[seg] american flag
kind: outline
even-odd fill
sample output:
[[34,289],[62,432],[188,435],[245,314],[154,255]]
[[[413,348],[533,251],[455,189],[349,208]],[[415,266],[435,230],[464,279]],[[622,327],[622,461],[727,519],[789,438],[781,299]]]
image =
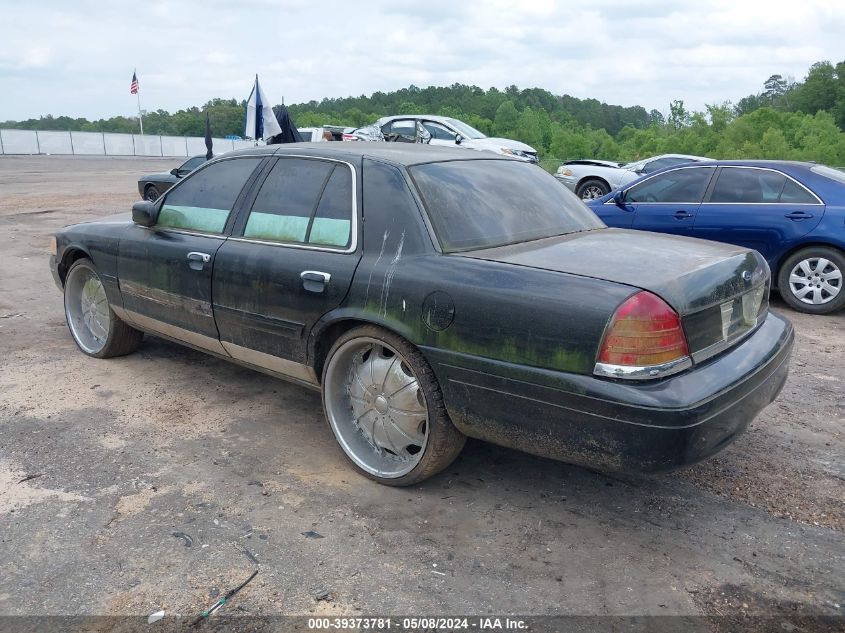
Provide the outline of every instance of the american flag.
[[132,80],[130,86],[130,93],[133,94],[138,94],[139,89],[139,85],[136,74],[134,71],[133,74]]

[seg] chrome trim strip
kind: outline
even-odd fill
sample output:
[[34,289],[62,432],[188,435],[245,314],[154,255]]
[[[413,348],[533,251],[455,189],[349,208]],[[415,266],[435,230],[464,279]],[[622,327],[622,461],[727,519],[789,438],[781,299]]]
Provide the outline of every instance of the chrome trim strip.
[[657,379],[683,371],[690,368],[693,364],[692,360],[688,355],[679,359],[662,364],[646,366],[631,366],[617,365],[597,362],[594,369],[594,375],[606,377],[639,380]]
[[185,312],[207,318],[213,318],[212,305],[210,301],[204,301],[178,294],[169,292],[127,280],[122,280],[119,285],[121,293],[128,294],[178,312]]
[[171,233],[210,238],[223,241],[227,240],[226,236],[219,234],[198,232],[184,229],[179,229],[167,227],[160,227],[156,225],[149,227],[138,225],[135,226],[155,232]]
[[316,374],[312,368],[306,365],[285,359],[248,348],[243,347],[227,341],[221,341],[222,346],[232,358],[265,370],[311,384],[315,386],[319,384]]
[[226,357],[230,356],[218,339],[210,337],[167,323],[146,316],[133,311],[126,310],[127,321],[132,325],[154,334],[158,334],[187,344],[202,349],[211,351]]

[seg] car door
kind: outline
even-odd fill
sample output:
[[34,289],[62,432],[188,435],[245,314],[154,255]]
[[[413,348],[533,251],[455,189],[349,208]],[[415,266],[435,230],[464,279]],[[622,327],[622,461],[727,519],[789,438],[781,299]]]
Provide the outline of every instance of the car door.
[[714,171],[714,167],[680,167],[654,175],[631,186],[624,191],[622,208],[634,214],[632,228],[681,235],[692,235],[695,216]]
[[738,166],[722,166],[719,170],[714,183],[699,210],[694,224],[694,236],[743,246],[757,250],[772,264],[794,242],[814,229],[821,220],[825,207],[821,200],[806,187],[775,169]]
[[405,119],[396,119],[389,122],[382,126],[382,133],[387,141],[413,143],[417,143],[418,133],[418,123],[416,119],[410,118]]
[[217,252],[212,289],[215,316],[222,344],[231,356],[244,362],[311,383],[315,379],[306,366],[307,336],[314,323],[344,300],[360,257],[358,230],[357,170],[352,164],[336,160],[289,156],[277,158],[260,186],[256,186],[237,221],[232,236]]
[[215,256],[233,222],[232,211],[263,157],[237,157],[212,163],[194,172],[167,193],[162,199],[156,225],[152,227],[130,226],[119,241],[118,274],[126,320],[137,326],[211,351],[222,352],[211,304],[211,282]]

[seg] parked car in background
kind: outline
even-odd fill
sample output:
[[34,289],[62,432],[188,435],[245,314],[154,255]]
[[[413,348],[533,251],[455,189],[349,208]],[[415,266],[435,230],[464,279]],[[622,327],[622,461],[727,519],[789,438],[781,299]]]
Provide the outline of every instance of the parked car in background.
[[619,472],[665,470],[700,460],[724,448],[780,392],[787,375],[794,331],[787,320],[768,311],[769,270],[759,253],[742,247],[606,227],[585,205],[539,167],[489,153],[385,143],[322,143],[236,151],[202,166],[155,202],[137,202],[129,215],[69,226],[56,234],[50,268],[64,295],[65,315],[73,338],[83,353],[101,359],[135,351],[145,331],[320,390],[328,423],[345,455],[362,474],[389,485],[412,485],[449,466],[469,436],[549,457]]
[[205,155],[198,155],[190,158],[181,165],[165,173],[158,173],[142,176],[138,181],[138,190],[144,200],[151,201],[155,201],[165,192],[182,178],[186,176],[201,165],[205,163],[207,159]]
[[712,160],[704,157],[678,154],[665,154],[630,163],[617,163],[609,161],[586,159],[568,161],[559,167],[554,175],[562,183],[584,200],[596,199],[608,193],[612,190],[643,175],[652,173],[661,169],[675,165],[691,162]]
[[534,163],[538,162],[537,151],[529,145],[510,139],[487,136],[469,125],[455,118],[435,115],[399,115],[380,118],[375,124],[357,130],[352,134],[362,140],[377,141],[420,142],[436,145],[447,146],[486,151],[513,157],[524,161]]
[[833,312],[845,306],[843,279],[845,266],[845,172],[813,163],[777,161],[713,161],[666,169],[628,184],[617,191],[588,204],[608,225],[695,237],[735,244],[757,250],[767,261],[780,294],[789,305],[802,312],[821,314]]
[[327,132],[332,136],[331,141],[339,141],[343,140],[344,131],[350,128],[345,128],[337,126],[324,126],[320,127],[312,127],[298,128],[299,133],[303,138],[303,142],[321,142],[329,140],[324,137]]

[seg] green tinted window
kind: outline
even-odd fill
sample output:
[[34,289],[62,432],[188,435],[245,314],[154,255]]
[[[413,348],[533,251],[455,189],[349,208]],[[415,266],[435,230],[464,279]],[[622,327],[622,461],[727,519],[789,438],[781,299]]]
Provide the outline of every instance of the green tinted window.
[[210,233],[222,233],[230,213],[239,194],[252,172],[260,161],[260,157],[249,157],[216,162],[188,176],[180,185],[166,195],[157,220],[157,227],[184,229]]
[[349,245],[351,238],[352,206],[352,182],[350,169],[342,165],[316,160],[285,158],[278,161],[263,184],[248,217],[243,237],[274,241],[344,247]]

